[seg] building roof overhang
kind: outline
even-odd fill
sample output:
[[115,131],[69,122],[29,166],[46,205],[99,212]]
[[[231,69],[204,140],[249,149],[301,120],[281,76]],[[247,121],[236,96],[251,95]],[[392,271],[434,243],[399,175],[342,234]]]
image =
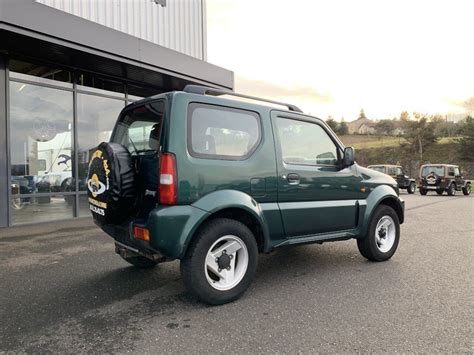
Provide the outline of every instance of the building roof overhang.
[[206,62],[156,44],[81,18],[31,0],[17,0],[15,1],[0,1],[0,53],[36,58],[49,62],[83,69],[102,74],[122,77],[132,81],[148,83],[153,86],[180,89],[187,84],[192,83],[234,90],[234,77],[233,72]]

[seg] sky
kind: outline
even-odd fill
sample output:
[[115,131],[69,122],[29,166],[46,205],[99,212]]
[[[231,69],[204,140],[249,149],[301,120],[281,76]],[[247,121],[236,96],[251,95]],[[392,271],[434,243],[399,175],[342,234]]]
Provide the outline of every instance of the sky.
[[306,112],[322,118],[332,117],[349,121],[356,119],[363,108],[368,118],[378,119],[399,117],[402,111],[449,115],[456,114],[474,114],[474,0],[395,0],[207,0],[207,45],[209,62],[235,71],[235,91],[292,103],[299,106]]

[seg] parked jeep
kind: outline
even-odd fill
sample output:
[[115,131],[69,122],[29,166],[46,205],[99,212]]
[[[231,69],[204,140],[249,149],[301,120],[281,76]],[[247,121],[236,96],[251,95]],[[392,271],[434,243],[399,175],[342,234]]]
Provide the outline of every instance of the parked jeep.
[[449,196],[454,196],[457,191],[462,191],[464,195],[469,195],[471,190],[471,181],[464,179],[461,173],[460,169],[457,165],[439,164],[427,164],[420,167],[420,183],[419,190],[421,195],[426,195],[428,191],[436,191],[437,195],[441,195],[446,191]]
[[[286,246],[352,239],[356,239],[360,253],[369,260],[382,261],[390,259],[396,251],[400,236],[400,225],[404,220],[404,201],[398,197],[397,182],[387,175],[359,166],[354,162],[354,149],[345,147],[324,121],[304,114],[295,106],[200,86],[187,86],[184,91],[165,93],[138,101],[127,106],[120,114],[109,143],[102,143],[91,155],[87,180],[89,205],[96,224],[115,239],[116,252],[128,262],[140,268],[150,268],[163,261],[180,259],[183,281],[189,291],[203,301],[212,304],[222,304],[239,298],[249,286],[256,272],[258,253],[266,253]],[[253,103],[234,100],[239,97],[253,99]],[[276,110],[275,104],[286,108]]]
[[369,165],[368,168],[377,171],[384,173],[394,178],[397,182],[399,189],[406,189],[409,194],[413,194],[416,190],[416,181],[408,176],[404,174],[402,167],[398,165],[388,165]]

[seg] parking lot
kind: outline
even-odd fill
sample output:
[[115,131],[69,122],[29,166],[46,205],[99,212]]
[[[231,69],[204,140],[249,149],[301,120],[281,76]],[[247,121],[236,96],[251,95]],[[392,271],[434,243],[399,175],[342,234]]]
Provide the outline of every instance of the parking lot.
[[52,352],[230,352],[234,353],[265,352],[472,352],[474,335],[473,321],[474,237],[474,196],[409,195],[402,193],[406,203],[406,223],[402,225],[399,249],[390,261],[383,263],[369,263],[359,254],[355,241],[349,241],[282,249],[260,257],[256,279],[242,299],[227,305],[217,307],[205,306],[186,294],[180,276],[178,262],[163,264],[152,270],[135,270],[115,254],[112,240],[85,219],[81,228],[72,228],[66,223],[58,223],[62,229],[49,233],[33,227],[28,233],[12,230],[0,237],[0,320],[0,351]]

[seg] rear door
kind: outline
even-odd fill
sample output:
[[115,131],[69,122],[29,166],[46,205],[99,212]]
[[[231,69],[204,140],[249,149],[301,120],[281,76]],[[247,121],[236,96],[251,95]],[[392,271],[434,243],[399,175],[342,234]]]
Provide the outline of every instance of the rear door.
[[278,181],[278,201],[287,238],[346,230],[355,228],[358,215],[358,199],[362,197],[360,190],[360,182],[355,165],[348,168],[340,169],[339,164],[342,157],[342,150],[336,140],[328,131],[324,124],[318,120],[305,116],[272,110],[272,122],[276,145]]

